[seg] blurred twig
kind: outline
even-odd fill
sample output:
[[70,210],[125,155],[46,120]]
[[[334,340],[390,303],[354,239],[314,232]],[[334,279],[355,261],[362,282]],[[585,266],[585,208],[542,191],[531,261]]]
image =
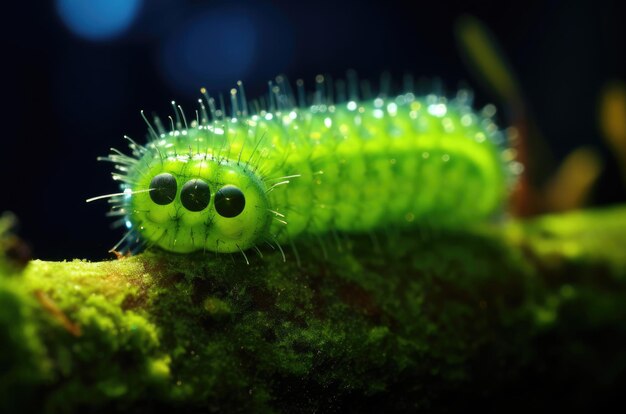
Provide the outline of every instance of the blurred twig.
[[620,81],[612,81],[605,86],[601,94],[600,107],[600,127],[604,138],[608,145],[612,148],[613,152],[617,158],[621,169],[622,181],[626,187],[626,85]]
[[[520,84],[511,66],[502,52],[495,38],[481,21],[474,17],[465,15],[458,19],[456,26],[457,39],[461,53],[467,65],[476,77],[494,97],[507,109],[515,133],[510,135],[510,145],[517,150],[518,159],[525,167],[525,172],[520,178],[518,186],[512,197],[511,206],[514,213],[520,217],[544,212],[569,210],[582,207],[602,168],[602,160],[596,152],[589,148],[579,148],[572,151],[554,173],[550,166],[554,165],[549,148],[536,125],[525,102]],[[620,146],[624,159],[626,158],[626,118],[622,119],[622,123],[616,122],[615,116],[611,114],[611,141]],[[626,93],[622,87],[620,95],[613,90],[609,106],[611,112],[619,112],[618,106],[626,110]]]

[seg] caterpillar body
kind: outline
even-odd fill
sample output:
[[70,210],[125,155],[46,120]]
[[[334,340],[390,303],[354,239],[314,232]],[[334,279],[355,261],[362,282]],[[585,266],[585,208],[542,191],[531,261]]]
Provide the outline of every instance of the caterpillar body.
[[486,218],[501,210],[514,176],[514,161],[509,159],[503,133],[496,126],[489,115],[472,111],[469,94],[462,90],[451,100],[435,95],[417,96],[410,90],[398,95],[359,101],[356,92],[343,102],[333,103],[324,94],[325,86],[318,77],[318,90],[312,102],[305,104],[302,83],[298,80],[298,95],[294,96],[282,77],[270,89],[267,108],[250,111],[241,83],[231,91],[232,116],[225,116],[223,102],[220,106],[204,92],[194,121],[188,124],[182,109],[172,102],[176,115],[167,131],[158,117],[148,123],[150,138],[146,146],[129,139],[132,156],[116,150],[103,159],[115,163],[114,179],[120,181],[122,192],[93,198],[108,198],[112,205],[111,216],[118,216],[129,231],[113,250],[132,239],[179,253],[201,250],[228,253],[243,251],[267,243],[278,246],[304,235],[317,235],[335,231],[350,233],[367,232],[389,227],[404,227],[426,222],[436,225],[455,226]]

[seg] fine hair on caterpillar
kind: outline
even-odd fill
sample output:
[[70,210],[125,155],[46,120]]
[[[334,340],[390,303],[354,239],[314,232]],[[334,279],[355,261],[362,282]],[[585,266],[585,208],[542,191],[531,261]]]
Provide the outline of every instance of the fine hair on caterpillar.
[[131,155],[112,149],[110,155],[98,159],[114,163],[113,179],[120,183],[120,192],[91,198],[87,202],[107,198],[111,206],[109,216],[118,218],[115,224],[126,227],[127,232],[112,250],[154,246],[177,253],[200,251],[220,253],[240,253],[249,264],[248,252],[253,250],[262,257],[262,247],[268,245],[286,258],[283,246],[289,243],[299,261],[294,241],[307,236],[318,239],[325,255],[324,238],[331,237],[337,241],[342,234],[362,233],[373,234],[379,230],[413,227],[426,223],[435,227],[462,227],[478,220],[485,220],[501,211],[520,167],[507,147],[505,137],[492,120],[494,111],[491,105],[482,114],[471,109],[471,95],[463,89],[451,100],[436,94],[416,95],[411,78],[406,78],[404,89],[397,95],[389,95],[390,78],[383,77],[380,94],[371,98],[369,86],[361,86],[354,72],[349,72],[346,81],[330,82],[320,75],[316,76],[314,92],[306,95],[303,80],[296,81],[296,94],[283,76],[270,83],[268,96],[248,103],[241,81],[229,93],[230,114],[221,96],[217,101],[203,89],[194,117],[189,119],[181,107],[173,101],[167,129],[157,116],[151,121],[141,112],[148,127],[148,141],[144,146],[126,136]]

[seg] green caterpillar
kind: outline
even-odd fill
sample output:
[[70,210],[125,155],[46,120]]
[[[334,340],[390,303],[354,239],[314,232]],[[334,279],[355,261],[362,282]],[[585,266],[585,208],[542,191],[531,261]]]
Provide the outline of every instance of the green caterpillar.
[[232,117],[224,114],[224,104],[218,105],[205,91],[194,121],[188,124],[182,109],[172,102],[176,116],[167,131],[157,116],[152,124],[145,118],[151,138],[145,146],[129,138],[132,157],[113,149],[108,157],[101,158],[115,164],[114,180],[120,181],[122,192],[89,199],[109,198],[112,205],[110,216],[119,216],[129,232],[112,250],[116,249],[125,241],[141,241],[173,252],[186,253],[200,250],[227,253],[244,251],[266,243],[278,247],[303,235],[319,235],[335,231],[349,233],[410,226],[422,223],[457,226],[488,217],[501,209],[509,191],[516,166],[504,144],[504,135],[494,124],[490,114],[478,114],[472,110],[468,93],[462,90],[450,101],[435,95],[418,97],[409,91],[396,96],[359,100],[356,82],[349,80],[349,97],[338,103],[331,102],[323,77],[318,76],[316,93],[310,106],[305,104],[302,80],[297,82],[298,93],[295,97],[282,77],[270,86],[269,102],[250,111],[241,82],[231,92]]

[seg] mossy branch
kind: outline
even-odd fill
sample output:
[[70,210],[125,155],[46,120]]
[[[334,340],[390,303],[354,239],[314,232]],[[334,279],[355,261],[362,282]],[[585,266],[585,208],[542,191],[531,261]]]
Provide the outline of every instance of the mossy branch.
[[454,410],[475,403],[520,410],[550,401],[580,408],[614,396],[609,385],[625,378],[626,362],[622,352],[626,331],[626,206],[610,209],[574,213],[464,232],[422,230],[379,237],[377,243],[366,237],[341,241],[341,250],[322,260],[320,248],[304,243],[299,245],[302,267],[290,259],[284,264],[279,253],[251,260],[251,265],[227,255],[172,255],[157,251],[97,264],[78,260],[63,263],[34,260],[21,271],[0,260],[0,399],[2,412],[130,409],[134,412],[162,408],[192,411],[296,412],[301,411],[412,411],[416,409]]

